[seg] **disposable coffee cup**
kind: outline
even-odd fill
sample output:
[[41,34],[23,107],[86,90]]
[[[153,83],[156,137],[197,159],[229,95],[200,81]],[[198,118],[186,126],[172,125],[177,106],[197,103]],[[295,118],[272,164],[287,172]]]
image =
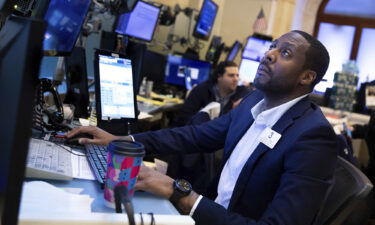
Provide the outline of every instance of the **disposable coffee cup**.
[[104,189],[104,195],[105,203],[108,207],[115,208],[115,204],[114,193],[115,187],[120,186],[125,186],[128,192],[127,193],[130,199],[134,196],[134,188],[140,168],[145,152],[143,144],[137,142],[122,140],[115,140],[110,142],[107,148],[108,149],[107,162],[107,169],[105,182]]

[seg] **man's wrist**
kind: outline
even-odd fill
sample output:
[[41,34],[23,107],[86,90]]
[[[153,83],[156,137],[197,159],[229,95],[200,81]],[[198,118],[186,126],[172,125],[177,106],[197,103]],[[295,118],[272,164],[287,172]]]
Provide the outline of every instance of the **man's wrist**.
[[189,195],[186,196],[181,198],[176,204],[176,205],[181,213],[183,214],[187,214],[188,215],[193,207],[195,203],[199,196],[198,194],[193,191],[191,191]]

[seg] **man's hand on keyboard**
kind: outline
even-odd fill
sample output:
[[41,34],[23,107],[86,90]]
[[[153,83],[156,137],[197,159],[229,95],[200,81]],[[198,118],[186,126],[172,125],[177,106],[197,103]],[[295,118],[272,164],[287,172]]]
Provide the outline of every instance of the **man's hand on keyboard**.
[[85,133],[93,136],[93,139],[87,138],[80,138],[79,141],[80,144],[92,144],[103,145],[107,145],[112,141],[116,139],[120,139],[124,137],[121,137],[115,136],[97,127],[93,126],[82,126],[73,129],[67,133],[66,138],[71,138],[79,134]]

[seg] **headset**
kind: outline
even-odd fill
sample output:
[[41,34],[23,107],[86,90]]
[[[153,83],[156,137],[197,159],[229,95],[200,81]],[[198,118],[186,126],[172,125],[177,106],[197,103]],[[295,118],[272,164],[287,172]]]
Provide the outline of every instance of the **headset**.
[[[37,90],[34,108],[33,121],[33,127],[39,130],[47,129],[48,130],[58,131],[63,130],[67,130],[68,128],[67,126],[62,124],[64,120],[64,115],[62,102],[60,98],[57,90],[55,85],[54,85],[52,80],[45,78],[41,78]],[[45,101],[45,93],[48,93],[52,95],[55,106],[53,110],[47,108],[47,105]]]

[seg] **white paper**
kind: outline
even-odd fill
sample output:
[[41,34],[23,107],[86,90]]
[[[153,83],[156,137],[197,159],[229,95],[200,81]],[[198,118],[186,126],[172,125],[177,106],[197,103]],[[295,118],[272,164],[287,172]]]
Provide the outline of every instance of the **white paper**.
[[46,214],[50,212],[83,212],[81,213],[91,212],[91,204],[93,199],[87,195],[81,195],[73,194],[69,193],[46,182],[42,181],[32,181],[30,182],[25,182],[23,186],[23,190],[21,204],[21,213],[28,212],[26,213],[38,212],[42,212]]

